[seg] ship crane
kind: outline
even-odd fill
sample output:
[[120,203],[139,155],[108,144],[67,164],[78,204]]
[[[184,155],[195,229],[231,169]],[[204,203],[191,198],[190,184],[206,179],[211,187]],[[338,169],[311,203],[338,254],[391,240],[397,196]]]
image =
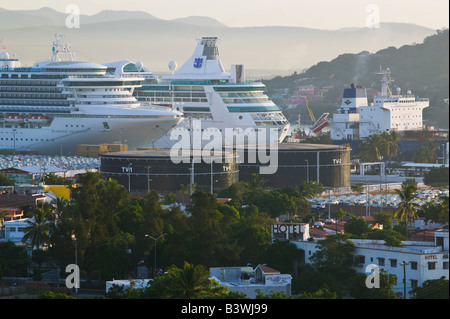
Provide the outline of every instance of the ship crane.
[[310,116],[311,120],[314,123],[310,128],[309,136],[315,136],[327,126],[329,125],[328,117],[329,113],[324,113],[320,116],[318,120],[316,120],[312,111],[309,105],[308,101],[306,97],[304,97],[305,103]]

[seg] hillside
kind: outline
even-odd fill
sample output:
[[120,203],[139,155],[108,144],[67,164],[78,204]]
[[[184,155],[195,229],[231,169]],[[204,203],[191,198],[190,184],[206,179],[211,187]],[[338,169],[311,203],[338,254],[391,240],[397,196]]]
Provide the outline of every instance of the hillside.
[[[398,87],[404,92],[410,90],[417,96],[430,98],[430,107],[424,110],[424,117],[430,125],[436,125],[441,128],[449,128],[449,118],[448,103],[444,100],[449,98],[449,29],[445,30],[439,30],[433,35],[426,37],[422,43],[415,43],[397,48],[389,47],[373,53],[363,51],[357,54],[343,54],[328,62],[320,62],[301,73],[297,73],[286,77],[276,77],[265,82],[270,93],[274,93],[275,89],[288,88],[292,91],[296,86],[312,84],[319,86],[333,86],[321,103],[309,103],[315,108],[314,113],[329,112],[334,112],[340,101],[343,89],[351,84],[360,85],[367,88],[380,89],[380,76],[375,73],[381,67],[391,69],[395,81],[392,86],[394,90]],[[296,114],[289,114],[291,118],[296,118]],[[306,114],[304,109],[301,114]]]
[[374,52],[389,46],[399,46],[423,40],[427,36],[433,34],[434,30],[417,25],[400,23],[382,23],[380,28],[356,28],[333,30],[328,30],[294,27],[267,26],[263,27],[229,27],[211,18],[194,16],[170,20],[160,19],[149,14],[137,11],[103,11],[92,16],[80,15],[80,28],[66,28],[65,23],[68,14],[47,8],[37,10],[15,11],[0,9],[0,37],[11,55],[16,53],[24,65],[32,65],[36,60],[49,58],[55,33],[64,34],[76,52],[79,59],[101,63],[122,60],[140,61],[153,72],[168,72],[167,62],[174,60],[180,65],[186,61],[192,53],[197,39],[203,36],[218,36],[221,40],[219,49],[225,70],[229,70],[231,64],[245,64],[247,77],[265,78],[307,68],[321,61],[328,61],[343,53],[356,53],[366,50]]

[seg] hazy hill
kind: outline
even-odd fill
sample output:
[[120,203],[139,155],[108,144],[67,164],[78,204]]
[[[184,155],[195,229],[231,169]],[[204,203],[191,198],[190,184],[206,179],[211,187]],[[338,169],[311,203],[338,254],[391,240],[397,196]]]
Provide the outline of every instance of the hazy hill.
[[340,103],[341,96],[344,88],[352,83],[368,88],[380,89],[380,83],[381,77],[375,73],[381,67],[391,69],[395,81],[391,87],[395,91],[398,86],[404,94],[409,89],[417,96],[430,98],[430,107],[424,110],[424,118],[430,120],[429,124],[437,124],[442,128],[448,128],[448,103],[444,100],[449,98],[449,29],[437,31],[434,35],[427,37],[419,43],[413,43],[396,48],[391,46],[373,53],[365,51],[356,54],[343,54],[328,62],[321,62],[309,68],[302,73],[294,74],[290,76],[274,78],[265,82],[270,90],[277,88],[294,88],[295,86],[312,84],[322,86],[334,86],[335,88],[329,92],[323,105],[315,105],[315,113],[330,111],[334,112],[336,108],[336,103]]
[[323,30],[295,27],[256,27],[234,28],[226,26],[215,20],[208,17],[191,17],[172,20],[163,20],[146,13],[133,11],[104,11],[92,16],[81,15],[80,20],[81,24],[79,29],[69,29],[65,27],[66,13],[61,13],[49,8],[43,8],[38,10],[16,11],[0,10],[0,39],[3,39],[9,53],[16,53],[24,65],[32,65],[36,60],[50,58],[51,46],[55,33],[65,34],[67,41],[70,41],[80,60],[103,62],[128,59],[141,61],[150,69],[156,72],[168,72],[167,63],[174,59],[180,66],[191,55],[196,44],[195,40],[203,36],[217,36],[221,39],[220,52],[224,66],[228,71],[230,64],[241,63],[246,65],[247,75],[259,77],[290,73],[294,70],[300,71],[322,61],[328,61],[343,53],[357,53],[365,50],[372,52],[391,46],[399,47],[403,45],[421,41],[427,36],[433,34],[434,30],[416,25],[389,23],[382,24],[379,29],[359,28],[351,28],[336,30]]

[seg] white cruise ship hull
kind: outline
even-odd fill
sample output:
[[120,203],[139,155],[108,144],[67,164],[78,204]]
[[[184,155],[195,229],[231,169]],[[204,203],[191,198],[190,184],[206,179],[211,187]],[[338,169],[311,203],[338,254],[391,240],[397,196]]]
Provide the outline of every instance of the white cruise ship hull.
[[139,119],[138,117],[132,121],[128,118],[115,118],[104,116],[106,117],[86,118],[55,118],[50,126],[37,128],[0,128],[0,149],[22,151],[36,151],[40,153],[51,154],[72,154],[76,152],[77,145],[82,144],[122,143],[127,144],[130,150],[136,149],[142,147],[151,147],[153,142],[157,139],[162,136],[180,121],[179,117],[165,116]]

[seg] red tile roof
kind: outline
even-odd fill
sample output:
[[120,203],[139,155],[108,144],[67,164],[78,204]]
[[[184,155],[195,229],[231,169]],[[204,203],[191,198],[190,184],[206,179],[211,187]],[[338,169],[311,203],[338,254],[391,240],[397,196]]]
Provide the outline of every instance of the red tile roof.
[[265,265],[260,264],[256,267],[258,268],[259,267],[265,275],[266,274],[280,274],[280,272],[279,271],[269,267]]

